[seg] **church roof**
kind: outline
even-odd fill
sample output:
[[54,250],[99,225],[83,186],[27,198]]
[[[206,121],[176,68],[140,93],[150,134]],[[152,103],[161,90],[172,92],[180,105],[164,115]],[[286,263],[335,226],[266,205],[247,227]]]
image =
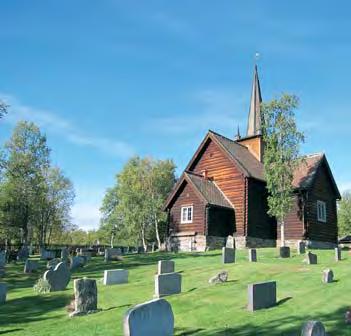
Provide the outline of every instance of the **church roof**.
[[262,99],[259,79],[258,74],[257,65],[255,65],[254,72],[254,76],[251,95],[249,115],[248,120],[247,135],[248,137],[256,135],[261,134],[261,107]]

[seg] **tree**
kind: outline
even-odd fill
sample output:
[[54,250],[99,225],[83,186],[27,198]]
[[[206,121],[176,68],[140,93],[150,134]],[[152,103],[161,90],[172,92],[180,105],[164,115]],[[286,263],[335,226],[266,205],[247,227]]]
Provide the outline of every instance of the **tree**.
[[268,198],[269,214],[275,217],[280,225],[281,231],[281,246],[285,246],[284,223],[284,218],[291,209],[293,202],[293,186],[292,184],[294,171],[300,163],[299,152],[300,145],[304,140],[304,134],[297,129],[294,110],[298,108],[299,102],[297,97],[293,95],[284,94],[279,98],[262,104],[262,124],[263,140],[265,144],[264,157],[264,170],[269,194]]
[[7,115],[8,109],[8,105],[4,102],[1,100],[0,101],[0,120],[6,113]]
[[161,246],[161,239],[160,232],[164,231],[161,225],[166,223],[166,214],[162,211],[162,207],[175,181],[174,173],[175,167],[172,161],[168,160],[163,161],[146,158],[134,157],[128,161],[121,171],[116,177],[116,183],[114,187],[107,190],[101,209],[102,217],[100,231],[108,232],[111,236],[111,243],[113,243],[113,238],[116,236],[126,239],[132,243],[137,244],[141,241],[145,249],[149,240],[157,240],[158,246]]
[[338,212],[338,226],[339,236],[351,235],[351,192],[345,192],[342,197],[342,199],[339,203]]

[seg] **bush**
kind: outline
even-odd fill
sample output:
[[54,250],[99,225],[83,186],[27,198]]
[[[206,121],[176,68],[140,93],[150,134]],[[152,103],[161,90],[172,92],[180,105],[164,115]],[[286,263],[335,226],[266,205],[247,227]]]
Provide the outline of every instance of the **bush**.
[[42,294],[49,293],[51,288],[51,287],[48,281],[40,277],[33,287],[34,291],[38,293],[38,294]]

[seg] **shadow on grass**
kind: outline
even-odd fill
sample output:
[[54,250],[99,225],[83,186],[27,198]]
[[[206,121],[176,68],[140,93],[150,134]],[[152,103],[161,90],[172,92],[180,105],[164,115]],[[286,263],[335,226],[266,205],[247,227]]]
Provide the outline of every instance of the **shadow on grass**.
[[71,295],[61,293],[60,294],[54,295],[41,295],[26,296],[26,297],[9,300],[0,309],[0,326],[7,326],[10,324],[16,324],[18,323],[23,324],[43,320],[50,319],[54,317],[48,317],[47,314],[67,306],[71,299]]
[[[307,316],[302,320],[301,316],[290,316],[272,321],[268,321],[262,325],[246,324],[242,324],[236,327],[228,327],[212,330],[197,329],[175,328],[175,335],[180,336],[190,335],[203,336],[230,336],[234,335],[239,336],[300,336],[302,325],[309,320],[318,320],[325,324],[327,335],[331,336],[338,335],[351,335],[351,326],[346,325],[344,319],[344,314],[348,309],[347,305],[329,314],[323,314],[316,316],[315,315]],[[235,317],[234,316],[233,321],[234,323]]]
[[4,331],[0,331],[0,335],[8,334],[14,332],[21,331],[24,329],[15,328],[17,329],[13,329]]

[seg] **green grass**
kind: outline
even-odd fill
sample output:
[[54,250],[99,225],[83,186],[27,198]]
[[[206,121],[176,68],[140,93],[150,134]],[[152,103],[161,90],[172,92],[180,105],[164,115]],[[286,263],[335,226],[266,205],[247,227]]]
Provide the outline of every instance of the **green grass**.
[[[6,275],[1,281],[7,283],[9,288],[6,305],[0,306],[0,335],[23,336],[29,335],[42,336],[46,335],[57,336],[73,335],[78,336],[103,336],[122,335],[122,322],[125,312],[134,305],[152,299],[154,292],[154,276],[158,259],[173,259],[176,263],[176,270],[182,273],[182,293],[165,298],[171,303],[175,317],[176,335],[274,335],[298,335],[302,323],[310,319],[318,319],[324,323],[330,335],[351,335],[351,327],[344,324],[344,314],[351,304],[350,300],[351,286],[351,259],[347,251],[343,251],[342,261],[334,262],[334,251],[315,251],[318,255],[318,265],[305,265],[302,261],[304,256],[293,255],[290,259],[277,259],[275,249],[258,249],[258,263],[248,263],[247,258],[247,251],[238,251],[237,263],[222,265],[220,252],[216,251],[200,254],[151,254],[126,256],[122,262],[112,262],[106,265],[101,257],[93,258],[89,265],[73,274],[72,280],[84,276],[98,280],[98,305],[103,311],[88,316],[69,318],[66,308],[73,296],[72,281],[65,291],[41,295],[34,293],[32,286],[44,270],[44,264],[40,273],[29,275],[23,274],[23,264],[7,265]],[[247,298],[247,284],[268,280],[277,280],[278,306],[252,313],[246,310]],[[103,269],[125,268],[129,270],[129,283],[121,285],[103,286],[101,281]],[[209,285],[207,280],[221,270],[229,270],[229,282],[218,285]],[[322,271],[325,267],[333,269],[336,281],[330,284],[322,284]]]

